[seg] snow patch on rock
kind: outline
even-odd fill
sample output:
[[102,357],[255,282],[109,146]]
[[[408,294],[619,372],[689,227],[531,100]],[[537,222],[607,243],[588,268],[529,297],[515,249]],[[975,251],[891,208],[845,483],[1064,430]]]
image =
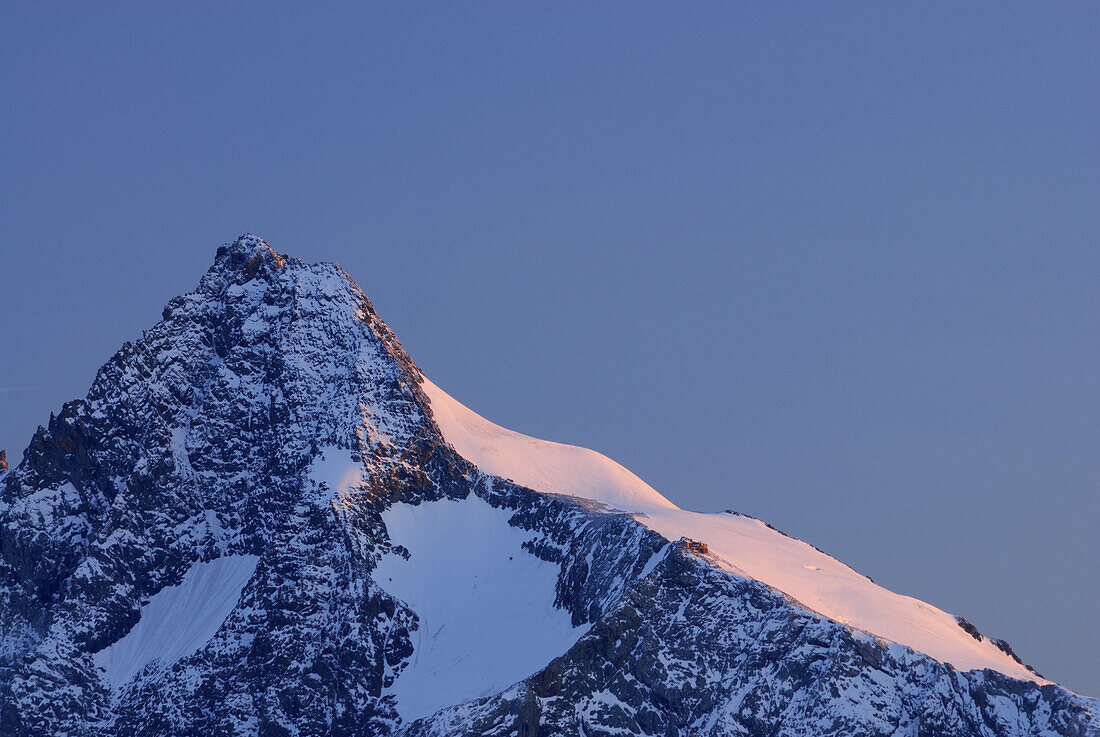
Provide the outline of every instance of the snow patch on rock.
[[105,678],[115,690],[129,683],[145,666],[155,661],[166,667],[198,651],[213,637],[236,605],[244,587],[253,574],[259,558],[252,555],[232,555],[192,565],[179,585],[166,587],[156,594],[142,608],[139,620],[129,632],[119,640],[93,655],[95,664],[105,671]]
[[392,687],[400,716],[407,722],[432,714],[445,707],[496,693],[537,671],[570,648],[588,627],[572,627],[570,612],[554,607],[558,566],[538,559],[521,547],[530,534],[508,524],[510,513],[472,495],[462,501],[444,500],[416,505],[396,504],[382,514],[392,543],[408,549],[409,559],[394,551],[383,556],[373,574],[376,582],[389,593],[407,604],[419,618],[419,629],[411,634],[414,653]]
[[352,458],[351,451],[332,446],[321,448],[310,467],[310,476],[320,484],[324,485],[323,496],[338,503],[364,483],[364,465]]

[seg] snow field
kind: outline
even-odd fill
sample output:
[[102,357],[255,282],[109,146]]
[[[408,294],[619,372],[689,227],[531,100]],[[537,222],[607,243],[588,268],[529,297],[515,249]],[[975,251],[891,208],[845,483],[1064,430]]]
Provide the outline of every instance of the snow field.
[[495,508],[472,494],[463,501],[446,500],[415,505],[397,504],[382,514],[393,544],[404,546],[410,553],[408,561],[396,552],[385,555],[374,572],[374,579],[384,590],[406,603],[419,617],[419,629],[412,634],[414,651],[409,664],[399,675],[391,690],[396,696],[398,712],[406,722],[429,715],[442,708],[499,692],[543,667],[570,648],[588,627],[572,627],[570,612],[554,607],[558,566],[538,559],[521,547],[530,534],[508,524],[510,512]]

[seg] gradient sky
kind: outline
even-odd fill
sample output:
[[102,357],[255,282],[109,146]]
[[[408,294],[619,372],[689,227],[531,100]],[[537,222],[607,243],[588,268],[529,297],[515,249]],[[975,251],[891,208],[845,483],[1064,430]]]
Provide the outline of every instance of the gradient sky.
[[66,400],[84,395],[99,365],[156,320],[169,298],[194,287],[220,244],[248,230],[304,260],[337,260],[358,280],[426,374],[454,396],[493,421],[529,434],[589,446],[615,457],[684,508],[741,510],[818,546],[885,585],[971,619],[985,633],[1009,640],[1023,659],[1073,690],[1100,697],[1100,135],[1100,10],[1090,4],[687,4],[583,3],[368,6],[190,3],[176,14],[148,4],[2,3],[0,23],[0,446],[17,460],[35,428]]

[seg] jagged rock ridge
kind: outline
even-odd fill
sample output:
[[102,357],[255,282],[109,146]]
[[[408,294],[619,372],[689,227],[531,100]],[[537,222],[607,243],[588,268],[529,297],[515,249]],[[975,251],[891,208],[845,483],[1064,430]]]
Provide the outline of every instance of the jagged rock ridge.
[[[731,574],[625,514],[594,501],[533,490],[485,472],[451,447],[435,419],[423,376],[355,283],[338,267],[278,255],[254,235],[222,247],[195,292],[170,300],[160,322],[105,363],[85,398],[69,403],[34,435],[19,466],[0,474],[0,735],[129,735],[652,734],[1083,735],[1100,733],[1097,703],[1047,683],[1015,679],[992,670],[959,671],[930,657],[837,623],[752,578]],[[556,579],[545,604],[565,612],[577,633],[575,644],[516,683],[416,719],[403,718],[397,682],[442,634],[421,627],[421,615],[373,576],[381,561],[414,556],[389,534],[393,510],[472,497],[497,509],[524,538],[520,552],[552,566]],[[186,601],[194,605],[225,599],[228,610],[211,609],[214,631],[159,659],[136,661],[127,639],[152,632]],[[221,566],[239,572],[239,591],[211,572]]]

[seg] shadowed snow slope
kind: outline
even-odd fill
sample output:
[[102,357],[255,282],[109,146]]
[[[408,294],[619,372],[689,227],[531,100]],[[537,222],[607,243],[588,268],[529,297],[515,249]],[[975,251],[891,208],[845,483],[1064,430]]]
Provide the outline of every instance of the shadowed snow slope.
[[373,575],[378,584],[416,611],[420,626],[413,636],[413,658],[394,684],[398,712],[406,722],[427,716],[442,708],[498,692],[542,668],[549,661],[569,649],[588,627],[572,627],[570,613],[554,607],[557,565],[540,560],[521,547],[529,534],[508,524],[509,512],[494,508],[473,494],[463,501],[446,500],[415,505],[396,504],[382,514],[392,542],[405,547],[410,553],[408,560],[395,552],[383,556]]
[[531,438],[495,425],[455,400],[425,378],[422,386],[431,403],[432,414],[447,442],[461,455],[487,473],[507,478],[538,491],[588,498],[635,514],[639,521],[672,541],[684,536],[709,544],[709,558],[726,571],[761,581],[797,600],[803,605],[838,622],[914,649],[962,670],[992,669],[1013,677],[1046,683],[984,638],[979,641],[961,628],[953,616],[919,600],[890,592],[854,570],[805,543],[781,534],[755,519],[734,514],[703,514],[679,509],[630,471],[595,451]]
[[93,656],[96,665],[105,670],[107,678],[114,688],[121,688],[149,663],[157,661],[163,666],[168,666],[197,651],[216,634],[224,620],[236,605],[244,586],[252,575],[259,558],[251,555],[234,555],[192,565],[179,585],[167,587],[158,592],[142,609],[139,621],[124,637]]

